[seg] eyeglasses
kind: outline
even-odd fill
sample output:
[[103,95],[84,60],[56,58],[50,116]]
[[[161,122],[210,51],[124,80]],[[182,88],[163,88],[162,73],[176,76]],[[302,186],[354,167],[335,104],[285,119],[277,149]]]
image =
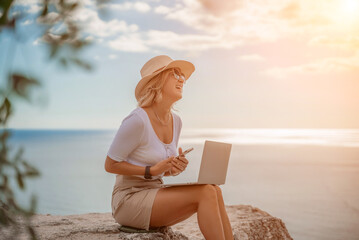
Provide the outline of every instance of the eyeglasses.
[[174,77],[178,80],[177,81],[181,79],[182,79],[184,83],[186,83],[186,79],[185,76],[175,69],[174,69],[173,73]]

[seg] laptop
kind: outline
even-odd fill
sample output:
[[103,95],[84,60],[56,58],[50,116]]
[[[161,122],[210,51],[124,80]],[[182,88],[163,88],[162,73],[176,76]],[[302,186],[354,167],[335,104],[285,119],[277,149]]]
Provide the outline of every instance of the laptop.
[[166,187],[187,185],[208,184],[212,184],[221,185],[225,183],[230,155],[232,144],[212,141],[206,140],[204,146],[201,163],[200,169],[197,182],[177,183],[164,184],[160,187]]

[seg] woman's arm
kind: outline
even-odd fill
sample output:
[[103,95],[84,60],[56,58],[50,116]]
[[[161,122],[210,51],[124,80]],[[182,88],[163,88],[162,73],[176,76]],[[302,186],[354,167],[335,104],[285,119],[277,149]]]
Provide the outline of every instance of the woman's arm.
[[[112,159],[108,156],[106,157],[105,166],[105,170],[110,173],[125,175],[143,175],[144,177],[145,171],[145,167],[139,166],[123,161],[119,162]],[[152,176],[156,176],[170,169],[171,167],[171,163],[172,157],[169,158],[164,160],[158,163],[150,168],[150,173]]]
[[[105,165],[105,170],[110,173],[125,175],[144,175],[145,173],[145,167],[134,165],[124,161],[118,162],[120,161],[116,161],[107,156],[106,158]],[[154,170],[150,168],[150,173],[153,174],[151,170]]]

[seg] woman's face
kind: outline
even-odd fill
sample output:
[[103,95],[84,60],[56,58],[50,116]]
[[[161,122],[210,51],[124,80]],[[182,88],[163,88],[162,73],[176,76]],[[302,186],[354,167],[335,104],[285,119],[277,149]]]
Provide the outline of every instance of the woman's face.
[[[167,79],[163,87],[162,92],[164,98],[169,99],[174,102],[175,102],[181,99],[182,97],[183,86],[185,82],[184,77],[184,76],[180,71],[179,69],[172,69],[172,70]],[[178,77],[179,79],[175,78]]]

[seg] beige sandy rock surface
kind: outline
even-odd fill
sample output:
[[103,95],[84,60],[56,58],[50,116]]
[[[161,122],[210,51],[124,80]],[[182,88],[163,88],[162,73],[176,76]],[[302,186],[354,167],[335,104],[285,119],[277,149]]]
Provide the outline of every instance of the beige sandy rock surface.
[[[32,223],[40,239],[46,239],[50,240],[55,239],[59,240],[98,239],[185,239],[193,240],[200,239],[204,239],[199,229],[196,214],[184,221],[169,228],[163,228],[161,232],[157,233],[144,233],[130,234],[118,231],[119,224],[114,221],[111,213],[87,213],[89,214],[71,215],[64,216],[47,214],[45,215],[35,215],[32,219]],[[226,206],[231,223],[235,239],[239,239],[243,240],[250,239],[292,239],[285,226],[284,222],[280,219],[272,216],[266,212],[249,205]],[[6,236],[6,231],[0,230],[0,239]],[[22,234],[16,239],[29,239]]]

